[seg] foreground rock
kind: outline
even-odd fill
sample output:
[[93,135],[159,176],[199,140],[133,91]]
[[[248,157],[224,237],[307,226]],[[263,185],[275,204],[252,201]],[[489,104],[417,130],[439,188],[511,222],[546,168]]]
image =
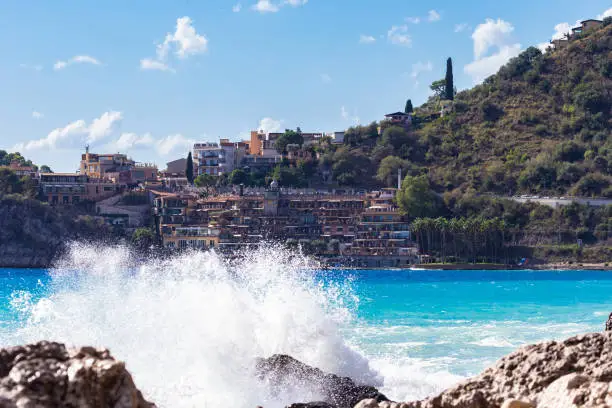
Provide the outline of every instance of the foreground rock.
[[[476,377],[459,384],[435,397],[420,401],[401,404],[407,408],[501,408],[522,407],[553,408],[596,407],[612,407],[612,332],[608,331],[572,337],[562,342],[548,342],[527,346],[505,357]],[[383,408],[383,403],[378,403],[378,407]],[[366,405],[370,408],[374,408],[371,403]]]
[[291,405],[291,408],[352,408],[361,401],[367,399],[372,399],[377,402],[387,401],[389,400],[374,387],[359,385],[349,378],[326,373],[316,368],[311,367],[287,355],[275,355],[269,358],[258,360],[256,368],[260,379],[268,381],[272,387],[278,390],[299,387],[303,389],[310,389],[321,394],[324,399],[320,402],[298,403]]
[[154,408],[155,405],[145,401],[124,364],[112,358],[108,350],[100,350],[89,347],[77,349],[68,349],[62,344],[41,341],[39,344],[0,349],[0,408],[49,408],[53,407],[106,408]]
[[605,326],[605,331],[612,331],[612,312],[609,316]]

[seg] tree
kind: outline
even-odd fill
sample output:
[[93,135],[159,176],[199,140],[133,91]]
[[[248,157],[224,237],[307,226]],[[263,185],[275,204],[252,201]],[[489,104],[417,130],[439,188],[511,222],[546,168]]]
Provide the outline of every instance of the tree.
[[390,145],[394,147],[392,148],[399,149],[403,145],[410,141],[410,137],[404,128],[396,126],[392,126],[384,130],[381,141],[382,145]]
[[445,98],[448,100],[453,100],[454,98],[454,85],[453,74],[452,59],[449,57],[447,60],[447,64],[445,82]]
[[443,208],[442,199],[431,189],[429,181],[426,175],[420,176],[406,176],[402,183],[402,187],[397,194],[397,200],[401,211],[411,217],[434,217],[439,216]]
[[405,109],[405,113],[408,114],[412,113],[413,111],[413,107],[411,99],[408,99],[406,103]]
[[45,173],[54,173],[48,165],[42,165],[40,168],[40,172]]
[[187,157],[186,167],[185,171],[187,180],[191,184],[193,184],[194,180],[194,170],[193,163],[192,154],[190,151]]
[[380,164],[378,169],[376,178],[380,181],[384,183],[387,187],[395,186],[397,179],[398,170],[401,169],[403,171],[408,168],[409,164],[406,160],[402,160],[402,159],[396,156],[388,156],[382,160]]
[[154,244],[155,240],[155,236],[152,230],[148,228],[139,228],[134,231],[132,238],[132,243],[140,250],[145,250],[150,248]]
[[298,188],[307,186],[307,181],[303,173],[300,169],[287,167],[280,165],[275,168],[273,172],[272,177],[277,180],[280,186],[285,187],[296,187]]
[[441,98],[445,95],[446,89],[446,81],[445,79],[441,79],[436,81],[435,81],[430,85],[430,89],[434,92],[436,96]]
[[207,174],[204,174],[197,176],[194,181],[194,184],[198,187],[210,187],[215,185],[217,181],[217,178],[211,175]]
[[242,169],[235,169],[230,173],[228,181],[229,181],[229,184],[234,185],[247,184],[249,181],[249,175]]
[[275,143],[275,147],[278,152],[282,154],[287,152],[287,146],[291,144],[295,144],[301,146],[303,145],[304,141],[303,137],[299,128],[298,127],[298,131],[294,131],[289,129],[285,129],[285,133],[278,138]]

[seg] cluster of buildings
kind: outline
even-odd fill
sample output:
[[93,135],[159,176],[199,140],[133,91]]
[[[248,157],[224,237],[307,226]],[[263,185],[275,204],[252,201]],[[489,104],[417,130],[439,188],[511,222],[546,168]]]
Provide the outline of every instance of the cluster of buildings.
[[397,267],[413,264],[418,261],[417,249],[410,237],[409,224],[395,204],[394,199],[397,189],[384,189],[363,194],[303,193],[283,193],[274,180],[263,193],[252,195],[234,194],[200,197],[196,194],[154,192],[154,213],[159,234],[163,246],[170,250],[182,250],[190,248],[207,249],[214,248],[222,252],[232,253],[241,248],[259,245],[266,242],[277,241],[300,246],[305,250],[316,246],[316,253],[332,264],[379,267]]
[[[398,189],[383,189],[379,191],[361,192],[337,190],[282,190],[275,180],[266,188],[244,192],[244,186],[235,186],[231,193],[221,193],[219,189],[209,196],[189,186],[186,175],[187,159],[181,158],[167,163],[167,168],[161,171],[153,164],[136,162],[124,154],[94,154],[87,148],[81,158],[78,171],[74,173],[37,172],[34,168],[11,164],[10,169],[21,176],[30,176],[38,182],[41,199],[53,205],[74,205],[86,202],[95,203],[95,215],[110,223],[134,227],[140,226],[152,215],[161,244],[169,251],[193,248],[210,249],[231,253],[241,248],[260,245],[264,242],[278,241],[299,247],[323,257],[333,264],[380,267],[404,266],[417,262],[417,250],[410,236],[409,225],[393,201]],[[238,142],[222,139],[217,143],[196,143],[192,150],[194,177],[201,175],[221,176],[240,168],[246,171],[269,171],[284,160],[294,161],[314,159],[312,146],[323,143],[340,144],[344,143],[344,132],[320,133],[303,133],[298,130],[303,140],[303,145],[288,145],[283,155],[276,150],[276,142],[285,133],[252,131],[249,139]],[[410,126],[411,115],[397,112],[385,116],[388,122],[395,125]],[[147,201],[129,205],[121,197],[145,197]]]
[[571,41],[581,34],[591,30],[599,28],[603,23],[603,21],[595,19],[586,19],[588,20],[581,21],[578,26],[572,28],[570,32],[566,33],[564,37],[558,39],[554,39],[550,42],[552,46],[556,49],[561,49],[567,47]]

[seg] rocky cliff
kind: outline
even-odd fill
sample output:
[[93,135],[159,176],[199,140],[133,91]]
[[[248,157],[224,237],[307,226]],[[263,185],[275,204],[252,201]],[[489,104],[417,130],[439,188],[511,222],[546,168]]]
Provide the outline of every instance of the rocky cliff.
[[78,349],[67,349],[64,345],[48,342],[41,342],[33,345],[9,348],[0,350],[0,407],[5,408],[97,407],[114,408],[155,408],[154,404],[147,402],[135,385],[130,373],[126,369],[124,363],[115,360],[108,351],[85,347]]
[[[445,391],[439,395],[425,400],[401,404],[406,408],[561,408],[588,407],[612,407],[612,332],[607,331],[603,333],[595,333],[573,337],[561,342],[552,341],[524,347],[501,359],[493,366],[487,369],[481,374]],[[358,408],[388,408],[385,403],[375,403],[371,400],[365,400],[358,403]]]

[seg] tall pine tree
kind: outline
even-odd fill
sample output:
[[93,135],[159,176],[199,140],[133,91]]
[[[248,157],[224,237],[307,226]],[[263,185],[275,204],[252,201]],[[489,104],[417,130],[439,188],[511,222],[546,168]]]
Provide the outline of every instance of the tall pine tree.
[[452,59],[449,57],[447,60],[447,65],[445,81],[445,90],[444,95],[447,100],[453,100],[454,98],[454,85],[453,76]]
[[405,113],[408,114],[412,113],[413,111],[413,106],[411,100],[412,99],[408,99],[406,103],[405,109]]
[[194,178],[194,170],[193,163],[192,154],[190,151],[187,157],[186,167],[185,171],[187,180],[191,184],[193,184]]

